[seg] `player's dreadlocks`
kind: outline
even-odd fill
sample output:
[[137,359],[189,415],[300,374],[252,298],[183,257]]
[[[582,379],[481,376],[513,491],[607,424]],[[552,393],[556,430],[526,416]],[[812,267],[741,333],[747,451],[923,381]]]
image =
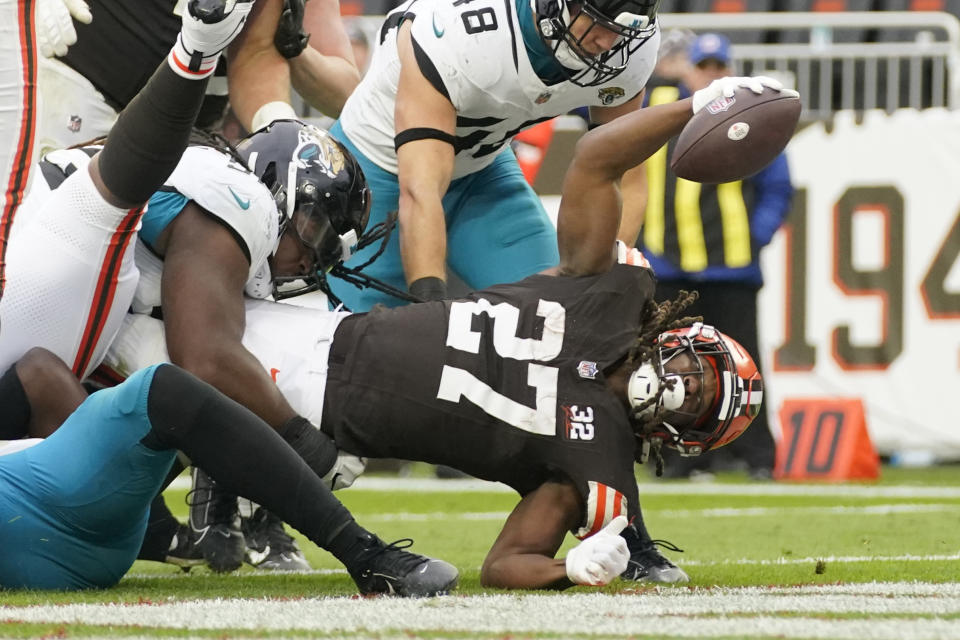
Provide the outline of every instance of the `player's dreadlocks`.
[[[232,143],[219,133],[195,127],[190,132],[188,146],[207,146],[225,152],[246,168],[246,162],[238,152]],[[92,139],[75,144],[67,148],[71,149],[89,147],[98,147],[104,145],[109,136],[102,135]]]
[[219,150],[228,154],[236,161],[244,167],[246,167],[246,162],[229,140],[219,133],[195,127],[191,131],[189,142],[189,146],[207,146]]
[[[641,314],[641,329],[636,341],[628,354],[626,363],[632,369],[638,367],[645,362],[653,363],[657,355],[657,340],[662,333],[686,326],[698,321],[702,321],[702,317],[679,315],[699,297],[697,292],[681,291],[676,299],[658,303],[648,300]],[[656,394],[639,405],[631,409],[630,416],[637,442],[636,457],[639,462],[645,461],[648,453],[652,452],[656,463],[656,476],[662,475],[663,461],[660,451],[660,443],[650,443],[648,436],[662,421],[663,408],[659,401],[665,391],[672,388],[674,380],[670,380],[660,385]],[[650,407],[656,407],[650,415],[642,416],[643,412]]]

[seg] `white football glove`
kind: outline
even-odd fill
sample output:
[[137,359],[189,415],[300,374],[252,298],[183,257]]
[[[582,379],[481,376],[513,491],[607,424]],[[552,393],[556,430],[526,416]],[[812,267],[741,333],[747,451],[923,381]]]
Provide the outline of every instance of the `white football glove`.
[[368,460],[366,457],[359,457],[340,451],[332,467],[322,479],[326,486],[335,491],[349,487],[354,483],[355,479],[363,473]]
[[798,92],[789,89],[785,89],[780,81],[766,76],[744,77],[737,77],[729,76],[715,80],[708,86],[695,92],[692,98],[692,110],[695,115],[706,105],[716,99],[722,97],[730,98],[734,96],[736,89],[743,87],[751,90],[756,94],[761,94],[765,87],[788,95],[799,96]]
[[36,33],[41,55],[45,57],[64,56],[67,52],[69,46],[75,44],[77,40],[77,36],[73,20],[86,24],[90,24],[92,20],[92,15],[88,6],[84,0],[38,0],[35,11],[36,19]]
[[253,0],[188,0],[187,9],[183,14],[181,30],[176,43],[171,53],[171,65],[179,74],[189,78],[204,77],[213,73],[220,52],[227,47],[240,32],[253,6]]
[[568,578],[575,584],[597,586],[606,585],[626,569],[630,558],[630,553],[625,539],[618,534],[628,525],[627,518],[622,515],[615,518],[599,532],[584,540],[566,555],[566,570]]

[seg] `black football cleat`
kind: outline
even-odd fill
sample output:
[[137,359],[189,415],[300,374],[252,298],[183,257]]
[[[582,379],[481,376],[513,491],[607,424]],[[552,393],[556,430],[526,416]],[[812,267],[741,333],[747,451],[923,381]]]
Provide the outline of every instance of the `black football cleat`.
[[185,525],[180,525],[171,542],[170,548],[164,558],[164,562],[178,566],[185,572],[189,572],[193,566],[201,565],[206,562],[202,552],[196,543],[196,540],[190,528]]
[[243,534],[240,527],[240,520],[236,496],[225,492],[218,488],[215,482],[201,470],[193,467],[193,488],[187,498],[190,506],[189,525],[198,547],[211,570],[220,573],[234,571],[242,565],[246,548]]
[[632,552],[627,568],[620,576],[627,580],[640,581],[669,584],[684,583],[689,582],[689,576],[682,570],[661,554],[657,548],[658,543],[674,550],[679,551],[675,546],[664,541],[657,540],[651,542],[649,546],[641,550]]
[[405,551],[414,542],[408,538],[386,544],[375,535],[369,533],[364,543],[365,548],[355,566],[347,569],[363,595],[394,595],[404,597],[429,597],[447,594],[456,587],[459,575],[456,567],[444,561],[423,556]]
[[242,527],[246,543],[246,561],[261,570],[278,571],[307,571],[312,570],[296,542],[286,531],[280,518],[262,507],[258,507],[252,516],[242,521]]

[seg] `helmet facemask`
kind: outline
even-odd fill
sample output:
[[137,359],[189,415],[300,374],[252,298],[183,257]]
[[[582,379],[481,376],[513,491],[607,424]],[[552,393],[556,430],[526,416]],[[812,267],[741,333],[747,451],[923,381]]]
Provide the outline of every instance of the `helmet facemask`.
[[[663,445],[675,449],[682,455],[696,455],[728,443],[741,434],[759,412],[762,400],[762,381],[752,358],[736,341],[708,325],[696,323],[688,328],[665,332],[657,339],[655,363],[643,365],[631,375],[629,390],[637,393],[629,398],[637,419],[650,426],[641,436],[655,446]],[[660,388],[672,386],[668,396],[666,389],[654,403],[650,402]],[[644,391],[642,380],[656,378],[649,385],[650,391]],[[694,387],[695,398],[687,397],[687,387]]]
[[[618,75],[626,68],[630,56],[656,32],[656,13],[659,0],[648,2],[632,0],[592,0],[581,3],[566,2],[562,0],[536,0],[536,18],[541,35],[570,82],[579,86],[593,86],[606,83]],[[617,39],[611,49],[592,55],[582,46],[594,29],[602,28],[617,35]],[[570,29],[579,18],[587,25],[583,33],[577,36]]]
[[350,188],[348,197],[328,191],[321,193],[314,182],[297,179],[297,164],[291,163],[288,185],[295,185],[296,194],[294,198],[285,197],[281,192],[274,195],[282,203],[286,215],[282,215],[278,238],[288,229],[309,252],[312,258],[306,275],[274,276],[274,298],[278,300],[308,293],[322,288],[325,275],[336,265],[349,259],[353,254],[368,220],[371,200],[369,190],[365,185],[360,189]]
[[679,341],[666,346],[659,345],[653,362],[646,362],[631,374],[628,384],[628,396],[636,418],[642,422],[655,425],[646,436],[658,445],[663,444],[686,456],[698,455],[705,449],[697,438],[689,438],[710,414],[716,401],[718,386],[716,368],[709,357],[701,358],[689,341]]

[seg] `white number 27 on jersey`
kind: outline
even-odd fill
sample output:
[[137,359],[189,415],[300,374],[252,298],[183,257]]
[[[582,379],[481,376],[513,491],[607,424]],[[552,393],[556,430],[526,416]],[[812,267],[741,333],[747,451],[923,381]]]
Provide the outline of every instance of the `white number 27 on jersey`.
[[[494,320],[493,347],[500,357],[520,361],[549,361],[555,359],[561,351],[565,327],[565,309],[558,303],[540,299],[536,315],[544,318],[543,333],[541,339],[517,338],[519,308],[507,303],[492,304],[483,299],[475,302],[454,302],[451,307],[446,346],[469,353],[478,353],[482,334],[470,329],[473,315],[486,314]],[[556,434],[557,368],[531,362],[527,366],[527,384],[535,389],[536,407],[530,407],[504,396],[466,370],[446,365],[443,367],[437,398],[457,403],[463,397],[480,407],[488,414],[515,427],[541,435],[552,435]]]

